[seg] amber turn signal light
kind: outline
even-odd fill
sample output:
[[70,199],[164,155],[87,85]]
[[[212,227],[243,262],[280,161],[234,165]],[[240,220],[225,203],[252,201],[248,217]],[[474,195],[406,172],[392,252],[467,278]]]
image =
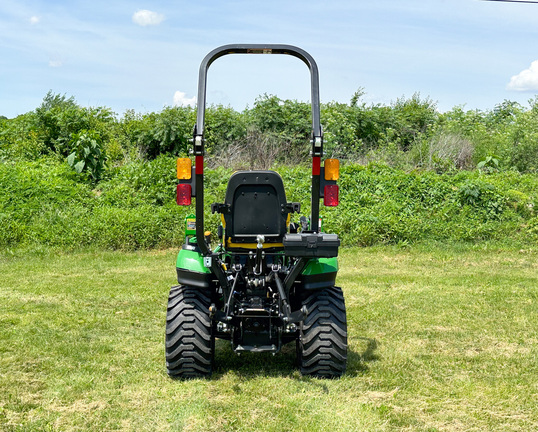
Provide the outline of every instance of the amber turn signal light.
[[177,161],[177,179],[184,180],[190,180],[191,178],[191,172],[192,163],[191,159],[187,158],[178,158]]
[[326,159],[324,163],[325,180],[331,181],[335,181],[339,179],[339,160],[337,159]]

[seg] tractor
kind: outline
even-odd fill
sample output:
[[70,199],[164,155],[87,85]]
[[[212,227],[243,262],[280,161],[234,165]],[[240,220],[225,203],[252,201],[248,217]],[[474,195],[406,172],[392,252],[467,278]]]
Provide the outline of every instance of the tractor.
[[[195,200],[195,213],[187,216],[185,222],[185,242],[178,253],[176,267],[178,284],[171,288],[168,300],[165,339],[166,372],[173,378],[185,379],[211,376],[214,369],[215,338],[230,341],[233,352],[240,354],[245,352],[278,354],[286,343],[295,342],[298,366],[302,375],[323,378],[338,378],[345,372],[347,357],[347,325],[345,303],[341,288],[335,285],[338,268],[337,258],[340,241],[336,234],[323,233],[319,211],[321,198],[326,206],[338,206],[339,161],[335,159],[323,159],[323,136],[320,121],[319,81],[318,68],[312,56],[302,49],[289,45],[262,45],[241,44],[222,46],[210,52],[201,63],[199,73],[197,118],[193,134],[193,158],[177,159],[177,204],[190,206]],[[311,209],[309,217],[301,216],[298,223],[291,222],[292,215],[301,213],[301,202],[287,202],[283,179],[277,172],[268,170],[237,171],[230,176],[222,202],[211,203],[211,213],[220,215],[217,245],[211,248],[210,237],[204,226],[204,130],[207,72],[211,64],[220,57],[231,54],[276,54],[291,55],[303,61],[310,69],[312,121],[311,153],[312,159],[311,194]]]

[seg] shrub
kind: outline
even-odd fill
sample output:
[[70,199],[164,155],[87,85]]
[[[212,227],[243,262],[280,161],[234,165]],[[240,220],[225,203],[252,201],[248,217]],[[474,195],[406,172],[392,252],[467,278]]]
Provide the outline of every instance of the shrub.
[[71,152],[67,158],[67,163],[79,174],[86,171],[94,182],[100,180],[104,172],[105,160],[105,153],[100,135],[95,131],[92,130],[88,131],[84,130],[77,134],[74,134],[70,143],[70,150]]
[[[538,173],[538,133],[537,128],[533,131],[528,133],[513,145],[510,155],[510,165],[520,172],[525,172]],[[538,128],[538,122],[536,122],[535,127]]]
[[247,118],[248,123],[251,127],[251,130],[258,131],[260,136],[263,136],[272,141],[277,143],[281,150],[281,155],[287,155],[287,161],[293,163],[304,159],[310,148],[309,144],[312,133],[312,124],[310,104],[289,100],[284,101],[275,96],[265,95],[257,99],[252,109],[248,111]]
[[33,160],[46,152],[46,148],[38,138],[37,133],[32,129],[33,119],[33,113],[28,113],[19,116],[13,119],[6,119],[0,122],[0,158],[12,160],[25,159]]
[[161,155],[148,162],[138,161],[116,168],[112,177],[108,180],[99,183],[100,201],[108,205],[128,208],[132,208],[142,205],[151,205],[160,206],[174,201],[176,180],[176,170],[175,159],[165,155]]
[[192,107],[169,107],[158,113],[151,113],[142,117],[141,119],[136,118],[132,120],[131,133],[138,147],[140,155],[143,159],[150,160],[155,159],[158,155],[163,154],[179,155],[187,153],[192,137],[192,129],[195,122],[194,118],[195,113]]
[[458,194],[459,203],[463,206],[470,206],[475,210],[483,213],[486,219],[498,219],[505,209],[507,201],[505,197],[498,192],[495,186],[481,180],[475,179],[473,180],[468,180],[459,187]]
[[36,132],[46,148],[65,157],[70,153],[69,143],[71,142],[73,136],[80,133],[85,130],[94,130],[105,140],[109,138],[111,125],[114,121],[113,113],[107,108],[100,107],[96,108],[82,108],[75,101],[73,97],[68,98],[64,95],[57,95],[49,91],[45,97],[41,105],[35,111],[33,128]]
[[356,133],[354,121],[355,113],[357,109],[355,105],[350,106],[346,104],[332,102],[327,104],[323,104],[321,110],[321,116],[324,129],[324,151],[327,156],[336,158],[355,159],[363,153],[362,144]]
[[[212,105],[206,108],[205,117],[205,150],[210,154],[227,152],[229,147],[244,141],[247,135],[247,121],[246,114],[237,112],[233,108],[220,105]],[[191,132],[194,125],[194,121],[191,127]],[[232,148],[229,153],[233,153]]]

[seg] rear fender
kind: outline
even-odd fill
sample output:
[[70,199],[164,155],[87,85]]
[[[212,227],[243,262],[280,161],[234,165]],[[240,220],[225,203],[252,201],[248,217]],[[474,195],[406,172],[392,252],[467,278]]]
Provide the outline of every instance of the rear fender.
[[208,288],[213,278],[212,275],[211,270],[204,265],[204,258],[200,251],[184,248],[179,251],[177,258],[176,265],[178,283],[182,285],[186,285],[201,288]]
[[336,257],[331,258],[315,258],[308,260],[308,261],[299,278],[299,281],[305,290],[319,290],[334,286],[338,270],[338,261]]

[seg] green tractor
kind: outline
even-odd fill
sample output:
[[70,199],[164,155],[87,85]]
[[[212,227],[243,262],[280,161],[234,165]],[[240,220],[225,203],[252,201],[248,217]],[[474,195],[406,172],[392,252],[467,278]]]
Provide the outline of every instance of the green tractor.
[[[340,377],[345,371],[347,358],[347,326],[345,304],[342,290],[335,285],[338,268],[337,256],[340,243],[337,234],[322,233],[319,208],[322,197],[326,206],[338,206],[339,160],[328,159],[322,164],[323,144],[320,113],[318,69],[314,59],[304,50],[288,45],[245,45],[225,45],[210,52],[201,63],[199,76],[197,120],[193,138],[195,167],[189,158],[178,159],[177,204],[189,206],[195,197],[195,214],[186,217],[186,240],[177,257],[177,285],[171,288],[168,302],[165,343],[167,373],[174,378],[208,377],[212,373],[216,338],[229,340],[234,353],[253,352],[278,353],[284,344],[296,342],[298,367],[303,375],[328,378]],[[223,202],[211,204],[211,212],[220,214],[221,224],[218,231],[218,244],[212,251],[204,225],[204,126],[207,71],[212,62],[226,54],[285,54],[299,58],[309,67],[311,78],[312,134],[311,217],[301,216],[299,223],[290,223],[291,215],[300,212],[300,203],[287,201],[282,177],[274,171],[237,171],[230,177]]]

